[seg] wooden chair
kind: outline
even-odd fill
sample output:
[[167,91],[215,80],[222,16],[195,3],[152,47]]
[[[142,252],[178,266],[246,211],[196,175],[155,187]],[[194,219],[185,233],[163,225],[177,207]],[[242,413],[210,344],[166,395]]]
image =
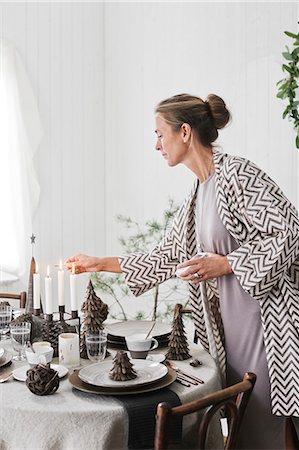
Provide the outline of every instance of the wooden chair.
[[255,373],[245,373],[242,381],[226,388],[215,392],[199,399],[176,407],[172,407],[167,403],[161,403],[157,406],[156,419],[155,441],[154,446],[154,450],[162,450],[167,449],[168,442],[167,435],[168,424],[172,417],[179,416],[184,416],[207,408],[203,415],[199,425],[199,444],[197,448],[201,450],[205,449],[207,434],[211,421],[216,412],[224,407],[228,417],[228,436],[224,446],[224,450],[234,449],[235,447],[241,422],[252,391],[255,385],[256,377]]
[[19,300],[20,304],[20,308],[25,308],[26,306],[26,301],[27,295],[25,291],[24,291],[19,294],[0,293],[0,298],[10,300],[10,299]]

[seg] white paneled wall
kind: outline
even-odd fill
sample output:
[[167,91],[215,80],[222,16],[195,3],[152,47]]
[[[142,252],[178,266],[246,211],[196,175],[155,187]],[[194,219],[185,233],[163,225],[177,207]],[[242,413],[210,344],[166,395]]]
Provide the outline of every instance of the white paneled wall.
[[[106,43],[106,81],[105,88],[107,101],[105,110],[107,145],[106,155],[109,172],[106,188],[108,214],[107,243],[109,251],[116,251],[117,224],[111,224],[111,218],[118,212],[128,213],[140,219],[152,215],[159,216],[165,204],[167,195],[171,194],[177,199],[182,199],[190,186],[193,176],[183,167],[169,169],[154,148],[154,134],[153,107],[159,100],[176,93],[187,92],[205,97],[210,93],[217,93],[225,99],[233,114],[233,123],[221,132],[219,142],[227,152],[248,157],[268,171],[293,201],[297,203],[297,153],[290,125],[281,119],[283,104],[276,97],[276,83],[281,77],[281,52],[289,39],[282,34],[285,29],[297,30],[297,3],[249,3],[209,2],[204,3],[152,3],[110,4],[105,7]],[[119,195],[115,187],[118,183],[122,186],[123,202],[119,204]]]
[[[153,106],[160,100],[176,93],[187,92],[203,96],[214,92],[224,97],[233,115],[233,122],[221,135],[219,142],[227,152],[248,157],[267,171],[282,187],[291,200],[296,203],[298,186],[297,153],[290,124],[282,120],[283,103],[276,98],[276,83],[281,77],[282,50],[289,41],[283,34],[284,30],[297,30],[298,2],[191,2],[158,3],[46,2],[15,3],[1,2],[1,36],[13,42],[21,54],[36,94],[44,127],[44,140],[34,160],[41,187],[39,208],[34,219],[34,232],[37,236],[36,257],[42,266],[51,265],[79,251],[94,254],[117,254],[120,250],[117,238],[124,231],[114,220],[118,213],[129,215],[140,221],[161,217],[169,196],[181,201],[191,186],[194,176],[183,167],[169,168],[155,149]],[[84,293],[86,277],[80,281]]]
[[[55,284],[54,267],[60,258],[64,259],[80,250],[92,253],[102,251],[105,247],[105,227],[104,214],[105,210],[104,99],[104,73],[103,69],[104,45],[103,5],[99,3],[51,3],[32,2],[28,3],[0,3],[2,22],[1,35],[15,44],[25,64],[37,98],[44,128],[44,138],[35,160],[35,164],[41,188],[41,193],[39,207],[34,218],[34,232],[37,236],[35,254],[42,271],[46,271],[46,265],[50,264]],[[82,290],[85,291],[85,281],[82,279]],[[27,278],[22,281],[22,285],[27,284]]]

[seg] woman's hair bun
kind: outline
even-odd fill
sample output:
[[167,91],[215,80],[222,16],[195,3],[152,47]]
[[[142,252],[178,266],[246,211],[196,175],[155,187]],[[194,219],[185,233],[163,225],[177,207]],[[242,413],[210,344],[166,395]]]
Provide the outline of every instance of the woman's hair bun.
[[214,94],[209,94],[205,103],[209,106],[214,122],[214,124],[216,129],[220,129],[226,126],[229,121],[230,121],[231,117],[230,113],[226,107],[226,105],[222,98]]

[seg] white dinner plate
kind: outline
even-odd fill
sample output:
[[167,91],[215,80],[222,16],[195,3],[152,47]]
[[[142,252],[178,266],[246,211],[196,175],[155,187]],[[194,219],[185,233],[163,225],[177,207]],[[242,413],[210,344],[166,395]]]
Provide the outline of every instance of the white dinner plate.
[[[123,338],[124,338],[132,334],[138,333],[143,333],[147,334],[151,327],[153,323],[152,321],[128,320],[129,321],[118,322],[104,326],[107,333],[113,336],[117,336]],[[170,333],[172,329],[172,325],[160,322],[156,322],[156,323],[151,333],[152,337],[162,336]]]
[[[27,372],[30,368],[30,366],[26,365],[27,366],[23,366],[16,369],[12,372],[14,379],[18,380],[19,381],[26,381],[27,376]],[[68,371],[69,370],[65,367],[61,365],[51,364],[50,367],[58,372],[59,379],[60,378],[62,378],[67,375]]]
[[145,385],[161,379],[168,374],[167,367],[159,363],[146,360],[136,359],[132,359],[130,360],[137,375],[135,379],[124,381],[115,381],[109,377],[109,372],[113,367],[113,363],[110,361],[105,361],[87,366],[81,369],[78,374],[79,378],[86,383],[96,386],[114,388],[118,387],[119,388],[124,387]]

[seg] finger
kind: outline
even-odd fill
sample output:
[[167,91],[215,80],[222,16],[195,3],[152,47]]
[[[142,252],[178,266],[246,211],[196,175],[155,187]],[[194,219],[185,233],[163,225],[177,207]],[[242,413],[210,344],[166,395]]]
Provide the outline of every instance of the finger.
[[193,279],[194,277],[194,273],[196,272],[192,271],[192,273],[189,269],[188,271],[184,271],[180,276],[180,278],[184,280],[184,281],[188,281]]
[[86,270],[84,269],[83,271],[84,266],[81,265],[79,261],[79,256],[74,256],[76,257],[69,258],[64,264],[65,268],[69,271],[75,271],[75,273],[79,273],[79,271],[81,272]]
[[77,257],[74,256],[69,258],[65,261],[65,264],[69,264],[70,263],[75,262],[75,258]]
[[193,285],[197,285],[199,283],[204,280],[204,276],[199,273],[195,273],[197,274],[194,274],[192,279],[191,282]]
[[72,270],[72,263],[65,262],[64,265],[65,268],[70,271]]
[[190,281],[197,280],[197,281],[202,279],[202,274],[201,274],[197,271],[192,270],[194,271],[192,272],[191,272],[187,275],[183,277],[182,277],[184,281]]
[[74,256],[73,256],[67,259],[65,263],[66,264],[71,264],[80,260],[80,257],[83,255],[76,255]]
[[196,264],[198,264],[198,259],[192,259],[194,260],[190,260],[183,263],[178,264],[177,268],[178,266],[178,268],[182,268],[195,265]]

